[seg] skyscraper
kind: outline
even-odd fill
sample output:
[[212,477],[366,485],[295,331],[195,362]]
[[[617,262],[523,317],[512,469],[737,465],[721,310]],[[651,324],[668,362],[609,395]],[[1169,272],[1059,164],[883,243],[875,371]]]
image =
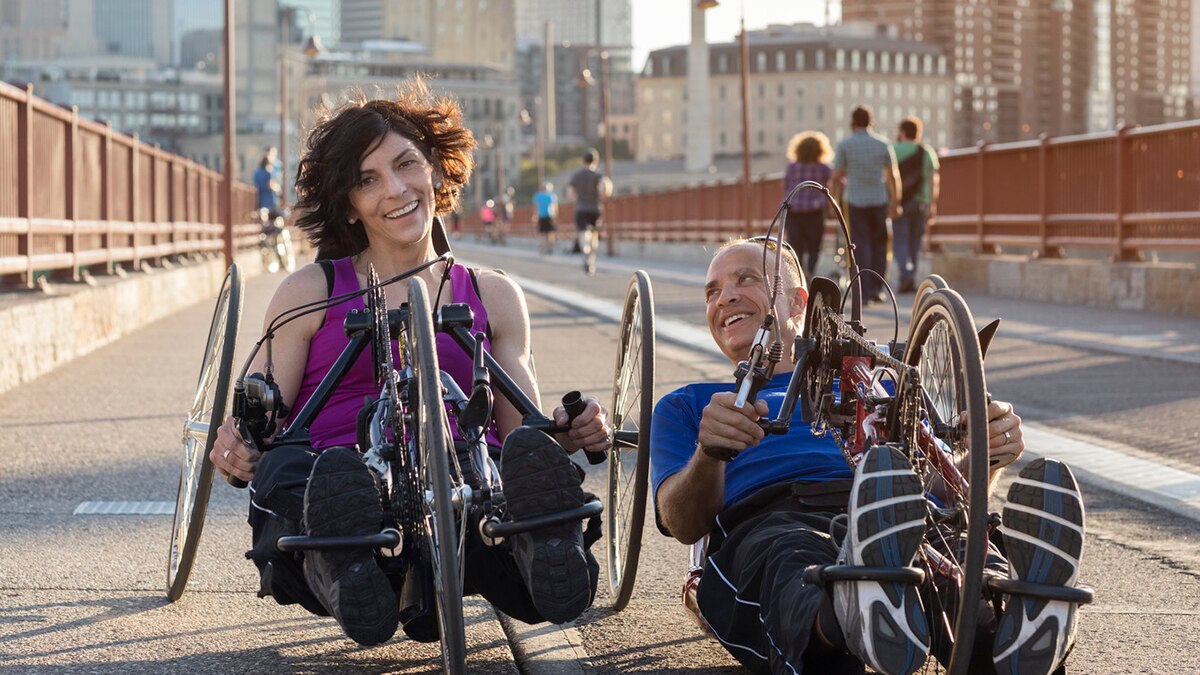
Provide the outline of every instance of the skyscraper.
[[159,0],[94,0],[94,33],[100,44],[101,51],[107,54],[148,58],[152,58],[157,65],[166,66],[173,62],[172,36],[173,10],[172,3]]
[[409,42],[410,58],[416,62],[488,66],[507,73],[514,72],[516,42],[513,0],[371,0],[341,0],[341,40],[347,43],[360,43],[372,41]]

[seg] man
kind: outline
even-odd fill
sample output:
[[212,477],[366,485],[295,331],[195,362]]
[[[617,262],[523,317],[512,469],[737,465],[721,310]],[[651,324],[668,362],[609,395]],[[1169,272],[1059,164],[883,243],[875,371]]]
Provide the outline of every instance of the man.
[[926,225],[936,219],[936,206],[940,190],[939,162],[933,148],[922,142],[922,122],[918,117],[912,116],[901,121],[893,149],[897,160],[902,188],[901,214],[893,219],[893,256],[900,273],[899,293],[914,292],[919,257]]
[[[852,111],[851,122],[852,134],[838,144],[834,159],[834,169],[830,178],[831,192],[835,199],[842,197],[842,183],[845,178],[845,198],[848,205],[850,233],[858,266],[865,272],[860,276],[863,296],[866,303],[885,301],[882,289],[887,273],[888,235],[888,219],[900,215],[899,173],[895,153],[886,139],[873,131],[871,109],[865,106],[858,106]],[[865,271],[873,270],[878,276]]]
[[569,196],[575,201],[575,217],[578,234],[579,247],[585,258],[583,267],[585,274],[591,275],[595,273],[595,260],[599,237],[597,232],[601,226],[601,199],[611,196],[613,187],[610,178],[597,172],[598,154],[596,150],[589,148],[582,157],[582,167],[573,174],[568,185]]
[[536,219],[538,231],[542,236],[541,254],[546,255],[553,253],[556,229],[555,220],[557,213],[557,197],[554,191],[554,185],[547,181],[541,190],[534,194],[533,199],[536,211]]
[[280,186],[274,172],[275,166],[276,149],[272,147],[267,150],[253,176],[253,180],[257,194],[256,209],[267,209],[268,222],[273,222],[276,216],[280,215],[278,209],[278,197]]
[[[832,439],[815,437],[801,421],[799,405],[788,434],[765,436],[756,420],[778,414],[791,371],[789,367],[762,389],[757,400],[736,408],[732,382],[691,384],[667,395],[655,406],[651,439],[652,487],[661,530],[688,545],[709,536],[702,579],[696,599],[702,620],[741,664],[760,672],[862,673],[863,662],[882,673],[910,673],[922,665],[929,649],[930,626],[916,588],[893,582],[835,582],[829,592],[804,581],[803,570],[813,564],[879,565],[880,552],[890,555],[889,567],[910,565],[924,535],[926,507],[922,484],[904,455],[886,445],[869,449],[853,472]],[[1036,460],[1023,470],[1008,499],[1024,503],[1003,532],[1013,561],[1009,574],[1025,581],[1050,582],[1041,572],[1063,573],[1052,582],[1073,586],[1082,546],[1082,500],[1068,469],[1054,460]],[[762,241],[740,240],[718,250],[708,269],[705,292],[707,322],[714,340],[732,364],[744,359],[770,307]],[[1074,641],[1074,605],[1054,601],[1034,620],[1021,613],[1022,602],[1010,602],[996,632],[996,662],[1022,673],[1052,672],[1061,662]],[[1020,421],[1008,403],[993,402],[988,405],[990,457],[994,474],[1015,460],[1024,450]],[[801,329],[808,295],[794,254],[786,253],[784,288],[774,305],[781,342],[790,346]],[[1036,557],[1046,568],[1037,570],[1028,560]],[[1043,539],[1038,528],[1060,535]]]

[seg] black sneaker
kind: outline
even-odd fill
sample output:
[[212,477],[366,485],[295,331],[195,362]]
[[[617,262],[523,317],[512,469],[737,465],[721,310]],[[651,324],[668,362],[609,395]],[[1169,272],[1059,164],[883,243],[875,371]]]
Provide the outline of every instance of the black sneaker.
[[[397,599],[387,578],[376,562],[372,548],[305,552],[303,572],[310,588],[351,639],[362,645],[376,645],[391,639],[400,620]],[[345,448],[332,448],[319,455],[314,464],[304,497],[304,529],[309,536],[340,536],[377,534],[382,526],[383,514],[378,483],[358,452]]]
[[[903,453],[889,446],[874,446],[866,451],[857,467],[849,501],[847,530],[838,559],[838,564],[877,567],[905,567],[911,565],[922,541],[926,522],[927,505],[920,479]],[[912,673],[923,665],[928,654],[930,639],[928,624],[917,587],[896,582],[855,581],[835,583],[833,591],[834,608],[847,645],[851,652],[879,672],[892,675]]]
[[[1077,580],[1084,536],[1084,510],[1082,498],[1070,469],[1057,460],[1039,458],[1024,468],[1010,487],[1003,511],[1003,526],[1001,530],[1009,560],[1011,578],[1033,583],[1074,586]],[[1063,661],[1073,645],[1076,631],[1076,603],[1012,596],[1008,600],[995,637],[993,657],[997,673],[1018,673],[1022,675],[1053,672]]]
[[[591,604],[593,587],[584,547],[581,521],[574,521],[513,536],[510,541],[517,564],[536,609],[549,622],[559,624],[574,620]],[[574,509],[586,503],[587,497],[581,488],[582,473],[553,439],[540,431],[520,426],[505,439],[500,470],[508,513],[513,521]]]

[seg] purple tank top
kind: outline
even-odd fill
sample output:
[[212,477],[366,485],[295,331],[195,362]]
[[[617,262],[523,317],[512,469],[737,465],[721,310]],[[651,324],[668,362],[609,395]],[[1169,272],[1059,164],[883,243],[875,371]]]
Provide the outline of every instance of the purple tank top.
[[[355,427],[357,416],[367,395],[373,398],[379,393],[375,384],[371,354],[367,348],[352,365],[342,381],[310,425],[311,444],[316,451],[336,446],[356,447]],[[324,321],[312,338],[302,383],[293,411],[299,411],[312,396],[320,382],[349,342],[343,327],[346,316],[351,309],[365,309],[364,297],[359,296],[326,309]],[[469,395],[473,377],[473,366],[470,356],[447,334],[437,333],[436,342],[439,365]],[[467,303],[474,315],[473,332],[487,332],[487,312],[477,292],[470,271],[460,263],[451,267],[450,278],[453,294],[452,303]],[[334,277],[332,296],[353,292],[361,288],[350,257],[333,261]],[[488,443],[499,446],[498,433],[493,422],[487,436]],[[455,440],[462,440],[457,428],[452,420],[450,427]],[[393,359],[398,360],[397,343],[392,341]],[[484,346],[490,353],[490,339],[485,339]],[[431,288],[429,293],[436,296],[437,288]]]

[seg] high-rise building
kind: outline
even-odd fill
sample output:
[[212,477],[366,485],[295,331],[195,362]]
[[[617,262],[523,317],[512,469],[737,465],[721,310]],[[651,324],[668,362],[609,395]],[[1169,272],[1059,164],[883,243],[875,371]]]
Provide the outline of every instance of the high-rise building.
[[106,54],[137,57],[153,59],[161,67],[173,63],[172,3],[159,0],[94,0],[93,19],[94,33],[100,44],[101,51]]
[[51,59],[60,56],[66,32],[66,8],[62,2],[46,2],[42,0],[1,0],[0,5],[0,60],[10,63],[22,61]]
[[516,0],[517,35],[518,39],[542,43],[545,22],[554,23],[555,41],[579,44],[594,44],[599,34],[603,44],[617,50],[630,48],[632,41],[632,1],[626,0]]
[[413,62],[452,65],[480,65],[511,73],[515,66],[516,41],[515,34],[514,0],[341,0],[341,42],[363,44],[374,41],[384,41],[406,43]]
[[1114,122],[1148,124],[1184,118],[1189,112],[1191,0],[843,0],[843,19],[875,22],[897,27],[900,35],[941,44],[955,73],[955,144],[968,146],[979,140],[1011,140],[1035,137],[1040,134],[1061,135],[1111,127]]
[[339,0],[279,0],[280,6],[296,8],[296,26],[304,36],[311,34],[319,36],[321,43],[329,48],[341,42],[340,31],[340,25],[341,13]]

